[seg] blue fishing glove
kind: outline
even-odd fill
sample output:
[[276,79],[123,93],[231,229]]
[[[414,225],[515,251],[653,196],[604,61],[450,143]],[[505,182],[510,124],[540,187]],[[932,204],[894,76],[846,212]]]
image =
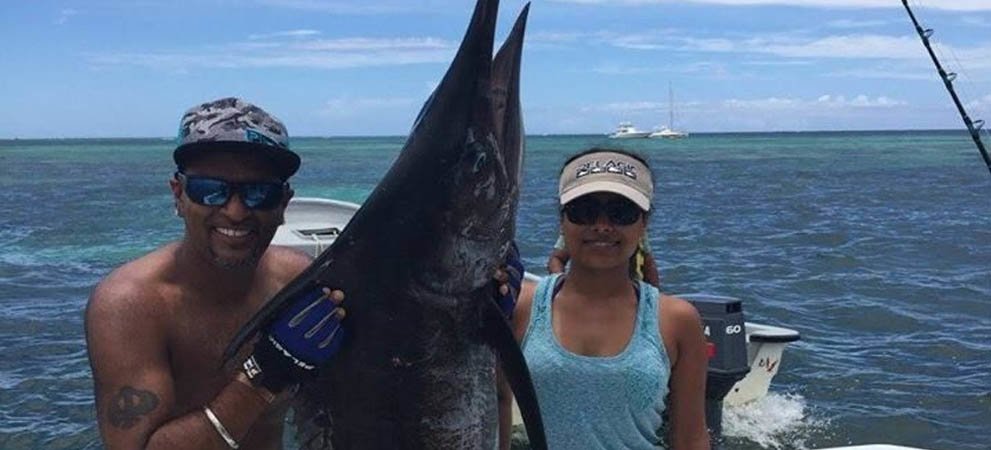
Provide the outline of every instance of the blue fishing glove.
[[523,275],[525,271],[518,248],[514,240],[506,257],[504,270],[508,276],[507,284],[509,285],[508,291],[504,294],[499,293],[499,290],[496,291],[496,301],[505,318],[509,321],[512,317],[522,284]]
[[320,289],[315,289],[299,295],[273,322],[264,328],[252,354],[243,364],[244,372],[254,385],[263,387],[276,394],[289,386],[314,377],[320,367],[327,363],[340,348],[344,338],[345,331],[341,323],[344,313],[341,307],[329,298],[331,292]]

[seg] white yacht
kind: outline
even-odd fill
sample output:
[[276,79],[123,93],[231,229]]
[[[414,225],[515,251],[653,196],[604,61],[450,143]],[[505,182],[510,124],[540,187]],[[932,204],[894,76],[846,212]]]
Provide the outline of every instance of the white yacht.
[[616,139],[641,138],[645,138],[651,135],[651,131],[642,131],[638,130],[629,122],[621,122],[618,126],[616,131],[608,136],[611,138]]

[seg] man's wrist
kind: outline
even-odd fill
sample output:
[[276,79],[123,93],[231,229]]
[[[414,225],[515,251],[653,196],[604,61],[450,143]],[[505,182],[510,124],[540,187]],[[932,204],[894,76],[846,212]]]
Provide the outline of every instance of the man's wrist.
[[242,363],[242,370],[253,386],[266,389],[270,392],[278,395],[289,387],[298,383],[301,374],[295,373],[294,368],[298,371],[301,367],[297,362],[301,362],[289,353],[270,336],[262,336],[255,346],[254,352]]
[[256,395],[268,404],[272,404],[278,396],[264,387],[263,386],[254,384],[244,371],[236,371],[235,380],[245,385]]

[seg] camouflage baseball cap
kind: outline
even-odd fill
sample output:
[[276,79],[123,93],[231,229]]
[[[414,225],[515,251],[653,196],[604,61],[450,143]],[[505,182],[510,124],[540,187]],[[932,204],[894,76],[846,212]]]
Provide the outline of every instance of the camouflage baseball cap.
[[282,178],[287,179],[299,169],[300,157],[289,149],[289,136],[283,123],[255,105],[237,98],[224,98],[196,106],[186,111],[181,120],[173,157],[176,164],[181,170],[193,157],[206,151],[260,152],[272,160]]

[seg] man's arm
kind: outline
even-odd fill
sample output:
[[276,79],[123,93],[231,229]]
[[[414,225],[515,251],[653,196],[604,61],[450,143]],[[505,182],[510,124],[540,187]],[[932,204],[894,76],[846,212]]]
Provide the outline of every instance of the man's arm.
[[548,258],[546,269],[550,274],[558,273],[563,273],[571,256],[565,247],[563,235],[559,235],[557,240],[554,245]]
[[[165,329],[155,310],[161,306],[154,304],[157,297],[153,293],[145,292],[118,276],[113,275],[94,290],[86,311],[86,335],[95,388],[97,423],[107,449],[183,449],[187,448],[228,449],[228,445],[208,419],[204,411],[197,410],[176,418],[174,385],[169,364]],[[244,438],[252,425],[269,406],[262,392],[244,383],[233,381],[207,405],[235,441]]]
[[556,248],[552,250],[547,262],[547,267],[548,273],[563,273],[565,270],[570,257],[568,251],[564,249],[558,249]]

